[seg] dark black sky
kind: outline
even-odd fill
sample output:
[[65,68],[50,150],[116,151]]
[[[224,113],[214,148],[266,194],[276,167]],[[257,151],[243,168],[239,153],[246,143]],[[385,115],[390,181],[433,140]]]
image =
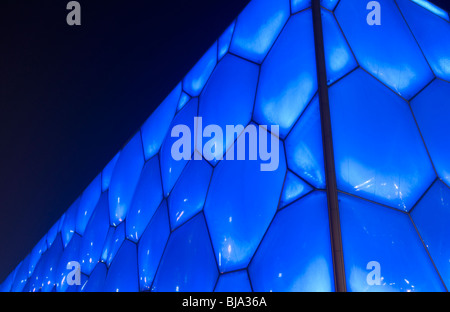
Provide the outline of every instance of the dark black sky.
[[168,1],[126,0],[80,0],[82,25],[69,27],[66,23],[66,0],[1,0],[0,5],[0,261],[0,282],[26,255],[122,146],[135,132],[161,101],[182,78],[246,5],[249,0],[174,0]]
[[[0,282],[19,263],[62,214],[159,104],[245,6],[250,0],[132,0],[79,0],[82,8],[82,25],[69,27],[66,23],[66,5],[69,0],[0,0]],[[450,0],[433,0],[438,5],[450,11]]]

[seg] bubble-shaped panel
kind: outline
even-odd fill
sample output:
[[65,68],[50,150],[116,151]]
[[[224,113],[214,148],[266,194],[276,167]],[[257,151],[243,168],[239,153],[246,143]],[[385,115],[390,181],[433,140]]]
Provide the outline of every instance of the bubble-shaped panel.
[[[341,0],[335,11],[336,18],[340,24],[359,63],[365,69],[406,99],[409,99],[422,89],[433,78],[433,74],[414,39],[394,1],[390,0],[378,0],[381,13],[377,13],[376,9],[366,10],[367,1]],[[373,25],[366,20],[372,18],[371,11],[375,14],[380,14],[380,25]]]
[[337,183],[339,189],[395,208],[408,211],[425,191],[435,178],[435,174],[408,104],[375,79],[361,69],[357,69],[329,89],[330,108],[333,133],[334,151]]
[[170,230],[167,204],[165,200],[164,200],[156,212],[143,234],[139,242],[138,247],[139,282],[141,291],[147,291],[151,290],[151,286],[168,239],[170,234]]
[[187,92],[190,96],[198,96],[201,92],[203,88],[214,69],[216,65],[217,61],[217,42],[215,42],[202,57],[194,66],[188,74],[184,77],[183,82],[183,90]]
[[159,163],[159,158],[157,154],[154,157],[147,161],[143,169],[131,204],[126,223],[126,230],[127,238],[135,242],[139,240],[146,227],[162,200],[163,196]]
[[411,101],[411,107],[428,150],[438,175],[450,186],[450,138],[448,134],[450,130],[449,115],[450,117],[450,83],[436,79]]
[[107,273],[107,268],[105,264],[101,262],[98,262],[88,279],[87,283],[83,284],[80,291],[83,292],[98,292],[102,290],[103,290],[103,288]]
[[327,199],[325,192],[314,192],[286,208],[278,212],[249,267],[250,276],[254,291],[334,291],[334,281],[328,215]]
[[112,225],[116,226],[124,220],[129,210],[135,189],[137,185],[144,162],[140,132],[138,132],[126,145],[121,152],[114,169],[111,179],[109,194],[110,221]]
[[170,224],[172,229],[174,229],[185,222],[201,210],[203,209],[206,195],[210,181],[212,172],[212,167],[204,160],[191,160],[188,164],[174,188],[168,199],[169,212],[170,216]]
[[444,291],[445,289],[413,225],[409,216],[405,213],[377,205],[361,199],[341,194],[339,198],[339,204],[344,261],[347,287],[347,291]]
[[261,71],[255,103],[255,109],[253,117],[256,122],[263,125],[279,125],[280,135],[284,139],[317,90],[317,84],[313,28],[311,9],[291,17],[261,67]]
[[61,228],[61,232],[64,248],[68,245],[76,229],[76,221],[77,213],[80,201],[80,197],[78,197],[74,203],[70,206],[64,216],[64,220],[63,220]]
[[172,233],[170,237],[153,285],[151,291],[173,291],[177,292],[196,291],[213,291],[214,286],[218,276],[218,273],[216,264],[203,214],[201,213],[195,217]]
[[230,51],[238,55],[255,62],[261,63],[289,17],[290,13],[290,7],[289,0],[254,0],[247,6],[239,16],[236,23],[235,30],[230,47]]
[[[272,145],[272,152],[278,155],[278,167],[272,171],[263,171],[261,166],[262,162],[261,158],[252,160],[248,157],[243,160],[222,160],[217,166],[214,171],[204,210],[220,271],[225,272],[245,268],[248,264],[276,211],[286,171],[283,143],[260,127],[256,127],[255,132],[251,132],[252,123],[246,129],[250,134],[243,134],[239,137],[234,145],[238,149],[243,146],[247,153],[256,148],[256,145],[249,148],[251,141],[255,140],[255,136],[259,138],[265,134],[268,140],[277,141],[278,147]],[[262,144],[257,144],[259,149]],[[226,156],[232,152],[228,151]]]
[[120,152],[118,152],[110,161],[105,167],[102,172],[102,192],[106,191],[109,187],[111,179],[112,174],[116,163],[120,155]]
[[218,56],[219,60],[223,58],[224,55],[228,52],[231,40],[235,26],[235,21],[233,21],[220,37],[218,41]]
[[106,263],[109,268],[117,252],[125,239],[125,224],[121,222],[117,228],[111,227],[108,232],[103,249],[102,253],[101,260]]
[[280,201],[280,207],[283,207],[294,201],[304,195],[313,190],[314,189],[292,172],[288,170],[286,176]]
[[80,198],[80,202],[77,214],[76,225],[76,232],[83,236],[86,227],[97,203],[100,197],[101,191],[101,175],[98,175],[83,192]]

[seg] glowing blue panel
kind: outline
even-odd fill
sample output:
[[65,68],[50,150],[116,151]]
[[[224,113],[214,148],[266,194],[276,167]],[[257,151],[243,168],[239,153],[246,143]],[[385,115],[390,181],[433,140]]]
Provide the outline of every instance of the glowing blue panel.
[[53,243],[58,233],[59,221],[59,220],[51,227],[46,236],[47,245],[48,249]]
[[109,268],[117,252],[125,239],[125,226],[123,222],[116,228],[110,227],[107,236],[103,250],[101,259],[106,263]]
[[248,275],[247,270],[242,270],[238,271],[221,275],[219,278],[218,282],[214,291],[217,292],[252,292]]
[[311,191],[312,191],[312,187],[310,186],[292,172],[288,170],[285,180],[280,202],[280,207],[283,207],[292,202]]
[[100,258],[109,228],[109,219],[108,196],[107,192],[104,192],[100,198],[91,219],[86,228],[80,248],[80,261],[82,274],[83,273],[90,275]]
[[27,281],[28,277],[28,271],[30,259],[30,255],[27,255],[27,256],[22,262],[16,273],[16,275],[12,284],[11,289],[12,292],[21,292],[23,289]]
[[295,13],[305,9],[311,6],[311,0],[291,0],[291,9],[292,13]]
[[103,288],[107,273],[107,269],[105,264],[101,262],[99,262],[95,267],[88,279],[87,283],[84,284],[81,289],[82,292],[98,292],[102,290]]
[[327,79],[327,83],[330,84],[337,80],[356,67],[357,65],[352,53],[346,42],[333,14],[326,10],[321,9],[323,27],[324,47]]
[[124,220],[130,207],[134,192],[137,185],[144,162],[140,133],[138,132],[126,145],[121,152],[116,164],[111,180],[109,195],[110,221],[112,225],[116,226]]
[[[227,148],[234,142],[234,136],[227,136],[225,132],[226,125],[241,125],[244,127],[249,123],[251,118],[258,77],[259,67],[254,64],[237,57],[229,54],[224,57],[217,67],[207,84],[200,98],[199,105],[199,117],[202,117],[202,130],[211,125],[217,125],[221,127],[223,134],[223,138],[218,137],[215,132],[212,138],[206,138],[197,141],[196,147],[199,152],[203,151],[203,155],[207,155],[209,142],[214,144],[214,153],[218,143],[222,138],[222,151],[217,151],[219,156],[213,159],[210,163],[217,164],[217,158],[221,158]],[[207,149],[207,153],[202,149]]]
[[145,290],[149,291],[155,275],[170,233],[167,203],[163,201],[150,222],[139,242],[138,248],[139,282],[141,291]]
[[101,191],[101,175],[98,175],[84,191],[80,198],[80,202],[77,215],[76,226],[76,232],[83,236],[86,227],[97,203],[100,197]]
[[[347,291],[441,291],[445,290],[409,217],[406,213],[383,207],[351,196],[339,195],[339,200],[342,240],[347,289]],[[380,285],[373,284],[376,280],[376,269],[378,265],[380,272]],[[378,264],[371,262],[375,260]]]
[[434,262],[445,284],[450,286],[450,268],[449,264],[450,254],[450,243],[448,239],[450,236],[450,189],[440,181],[437,181],[425,195],[411,213],[412,218],[424,242],[427,247]]
[[292,16],[262,65],[255,105],[254,120],[258,123],[264,125],[279,125],[281,138],[285,137],[317,90],[317,85],[314,41],[311,10],[306,11]]
[[163,198],[159,162],[159,158],[157,155],[147,161],[141,174],[127,218],[126,229],[127,238],[133,241],[137,242],[141,236],[150,220],[161,202]]
[[68,247],[67,246],[75,232],[76,226],[76,221],[77,213],[80,201],[80,197],[78,197],[75,202],[71,205],[65,214],[64,219],[62,224],[61,233],[64,247]]
[[450,23],[409,1],[402,0],[397,2],[405,18],[435,74],[439,77],[450,81]]
[[390,0],[378,0],[382,13],[380,25],[369,25],[365,17],[373,10],[366,10],[367,1],[341,0],[335,11],[336,17],[341,26],[360,65],[403,97],[409,99],[431,81],[433,75],[394,1]]
[[76,285],[69,286],[67,279],[68,274],[73,270],[73,267],[67,270],[67,265],[72,261],[76,261],[80,263],[80,258],[79,254],[80,250],[81,237],[77,234],[76,234],[65,249],[58,263],[56,274],[56,290],[59,292],[64,292],[70,287],[75,288]]
[[189,95],[194,96],[198,96],[201,92],[209,77],[213,71],[216,65],[217,61],[217,43],[216,41],[194,66],[188,74],[184,77],[183,82],[183,88]]
[[171,228],[174,229],[184,223],[202,209],[204,204],[212,172],[212,167],[204,160],[191,160],[175,186],[168,200],[169,211]]
[[134,292],[139,291],[137,261],[137,253],[135,244],[127,240],[126,239],[117,254],[108,272],[104,285],[103,291],[108,292]]
[[[258,136],[262,133],[267,135],[268,141],[272,139],[278,142],[278,149],[272,144],[273,155],[279,154],[278,167],[272,171],[262,171],[261,164],[264,162],[260,159],[250,160],[248,156],[243,160],[224,160],[219,163],[214,171],[204,210],[220,271],[225,272],[245,268],[248,264],[276,211],[286,171],[283,143],[272,135],[267,133],[264,129],[260,128]],[[234,145],[238,149],[240,144],[245,147],[245,151],[249,151],[249,135],[244,134],[239,137]],[[245,131],[249,131],[254,124],[250,124]]]
[[118,152],[113,158],[105,167],[102,172],[102,192],[106,191],[109,187],[111,179],[112,174],[116,163],[120,155],[120,152]]
[[193,155],[194,147],[195,123],[193,118],[197,116],[198,104],[198,98],[192,98],[185,106],[175,117],[170,127],[171,131],[177,126],[188,126],[190,134],[189,132],[190,137],[184,138],[189,134],[180,133],[178,137],[169,133],[168,134],[161,148],[160,158],[160,162],[164,195],[168,196],[179,176],[189,160],[185,159],[175,160],[172,156],[172,147],[178,140],[190,142],[190,147],[183,145],[180,149],[180,153],[184,152],[184,148],[189,149],[189,155]]
[[322,6],[330,10],[334,10],[335,7],[339,0],[320,0],[320,2],[321,6]]
[[188,94],[183,91],[180,96],[179,103],[178,101],[177,111],[182,109],[184,106],[191,98]]
[[34,271],[35,267],[42,255],[47,249],[46,236],[44,236],[35,246],[32,250],[30,254],[30,258],[28,270],[28,276],[31,276]]
[[141,129],[145,158],[147,160],[154,156],[159,150],[164,139],[167,134],[169,127],[177,108],[181,93],[181,84],[180,82],[156,109],[143,125]]
[[325,188],[325,176],[323,155],[322,142],[321,124],[318,97],[316,96],[312,101],[303,114],[286,139],[286,152],[288,167],[311,184],[318,188]]
[[216,264],[203,214],[200,213],[195,217],[172,233],[170,237],[154,282],[152,287],[152,291],[174,291],[178,292],[195,291],[213,291],[218,275]]
[[424,0],[410,0],[412,1],[423,7],[433,13],[448,21],[449,21],[449,15],[447,12],[428,1]]
[[224,55],[228,52],[233,33],[235,26],[235,22],[234,20],[231,24],[224,32],[220,37],[218,41],[218,56],[219,60],[223,58]]
[[411,101],[411,106],[434,165],[439,176],[450,186],[450,138],[448,134],[450,131],[450,124],[447,117],[450,116],[450,84],[439,80],[435,80],[430,85]]
[[249,267],[249,272],[254,291],[334,291],[334,284],[327,201],[325,192],[315,192],[278,212]]
[[333,134],[336,176],[339,189],[389,206],[408,211],[431,184],[436,177],[408,104],[368,74],[362,70],[358,69],[330,88],[329,93],[331,116]]
[[261,63],[289,17],[290,13],[290,9],[289,0],[256,0],[249,3],[249,4],[238,17],[230,48],[230,51],[254,62]]

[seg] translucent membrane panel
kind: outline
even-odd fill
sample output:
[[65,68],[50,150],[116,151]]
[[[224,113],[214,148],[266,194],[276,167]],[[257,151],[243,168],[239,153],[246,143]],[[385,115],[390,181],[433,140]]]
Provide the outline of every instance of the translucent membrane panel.
[[106,263],[109,268],[117,252],[125,239],[125,226],[123,222],[116,228],[110,227],[107,236],[101,257],[102,261]]
[[80,251],[81,237],[76,233],[68,245],[65,249],[58,263],[56,274],[56,291],[60,292],[64,292],[68,290],[68,288],[75,288],[76,284],[68,285],[73,282],[68,280],[69,275],[74,269],[73,265],[69,265],[70,262],[75,261],[79,263],[81,262],[80,257]]
[[147,160],[154,156],[159,150],[164,139],[167,134],[169,127],[177,108],[181,93],[181,83],[176,86],[176,87],[164,100],[156,109],[143,125],[141,129],[143,146],[144,150],[145,158]]
[[[26,255],[28,256],[23,260],[21,264],[18,268],[13,282],[11,287],[11,291],[14,292],[21,292],[23,289],[27,281],[28,277],[28,270],[30,259],[30,255]],[[62,249],[62,244],[61,247]]]
[[139,291],[136,245],[128,240],[125,240],[109,269],[104,285],[103,291],[108,292],[135,292]]
[[327,201],[325,192],[315,192],[278,212],[249,267],[249,271],[254,291],[334,291],[334,283],[328,215]]
[[353,197],[345,195],[339,195],[340,218],[347,290],[360,292],[365,291],[445,291],[444,287],[440,280],[414,227],[409,216],[405,213],[384,207]]
[[182,92],[180,96],[179,102],[178,103],[177,110],[181,110],[184,106],[191,98],[189,95],[184,92]]
[[186,105],[175,117],[169,129],[171,129],[167,135],[161,148],[160,158],[160,162],[164,195],[168,196],[181,173],[191,157],[194,150],[194,141],[196,125],[194,119],[197,115],[198,105],[198,98],[192,98]]
[[200,133],[197,138],[196,147],[199,152],[203,152],[205,158],[215,165],[220,158],[221,159],[227,147],[234,143],[234,135],[226,135],[226,125],[235,126],[241,125],[241,129],[238,133],[250,122],[256,91],[259,70],[259,66],[232,55],[226,55],[218,65],[207,84],[200,98],[199,107],[199,117],[202,117],[202,124],[199,124],[197,131]]
[[311,0],[291,0],[291,12],[294,13],[298,12],[307,8],[311,6]]
[[35,273],[29,280],[34,282],[29,284],[30,286],[29,291],[38,291],[40,288],[40,291],[48,292],[52,290],[56,284],[57,280],[57,268],[61,257],[63,252],[63,247],[61,237],[58,235],[53,245],[42,256]]
[[102,172],[102,192],[106,191],[109,187],[111,179],[112,174],[116,163],[120,155],[120,152],[118,152],[114,157],[105,167]]
[[139,280],[140,291],[151,290],[151,286],[167,242],[170,234],[170,229],[168,215],[168,210],[166,201],[163,201],[150,222],[142,236],[139,242],[138,249]]
[[439,77],[450,81],[450,23],[429,11],[408,0],[401,0],[397,2],[407,22],[424,53],[426,58],[435,74]]
[[[218,164],[214,171],[204,210],[220,271],[225,272],[245,268],[248,264],[274,215],[277,209],[278,204],[286,171],[284,151],[282,142],[262,128],[251,124],[237,140],[232,150],[228,151],[225,159]],[[261,154],[255,159],[250,159],[251,153],[266,150],[260,142],[252,144],[260,139],[262,143],[270,141],[272,167],[270,172],[263,165],[268,163],[260,158]],[[230,160],[229,155],[244,149],[246,155],[245,160]]]
[[327,78],[327,83],[330,84],[337,80],[356,67],[357,64],[349,47],[337,23],[333,13],[323,9],[321,10],[324,42],[324,47]]
[[247,270],[242,270],[234,272],[231,273],[223,274],[220,276],[214,291],[217,292],[252,292],[248,275]]
[[325,178],[322,141],[321,124],[318,98],[316,95],[285,140],[287,161],[289,168],[311,184],[318,188],[325,188]]
[[64,247],[66,247],[70,241],[72,237],[75,232],[76,226],[76,219],[79,205],[80,201],[80,196],[69,208],[66,212],[64,218],[61,229],[61,233]]
[[410,209],[429,186],[435,178],[435,174],[408,104],[375,79],[362,70],[358,69],[331,87],[329,93],[337,183],[339,189],[362,197],[406,211]]
[[36,265],[40,259],[42,255],[47,249],[46,236],[44,236],[35,246],[32,250],[30,254],[30,259],[28,269],[28,276],[31,276],[34,271]]
[[59,221],[57,221],[50,229],[47,234],[46,237],[47,244],[48,248],[52,245],[58,233]]
[[438,180],[425,195],[411,213],[412,218],[439,272],[447,287],[450,285],[450,267],[449,263],[450,255],[450,243],[448,239],[450,236],[450,189]]
[[203,88],[214,69],[216,65],[217,61],[217,43],[216,41],[194,66],[188,74],[184,77],[183,82],[183,88],[189,95],[194,96],[198,96],[201,92]]
[[81,292],[98,292],[102,290],[103,288],[107,273],[107,269],[105,264],[100,262],[95,266],[95,267],[88,279],[87,283],[83,284],[81,288]]
[[137,242],[141,236],[150,220],[161,202],[163,198],[163,193],[162,189],[159,162],[159,158],[157,154],[154,157],[147,161],[142,171],[127,218],[126,227],[127,238],[133,241]]
[[[340,24],[359,63],[363,67],[380,80],[408,100],[422,89],[433,78],[433,74],[414,39],[394,1],[390,0],[379,0],[380,8],[380,14],[375,9],[365,9],[368,3],[364,1],[341,0],[335,11],[336,18]],[[372,19],[376,22],[377,14],[380,18],[380,25],[372,25]]]
[[213,291],[218,275],[216,264],[203,214],[200,213],[195,217],[172,233],[169,240],[152,287],[152,291],[174,291],[178,292],[195,291]]
[[336,4],[340,1],[338,0],[320,0],[320,2],[321,6],[322,6],[329,10],[334,10],[336,6]]
[[135,189],[139,180],[141,170],[144,164],[144,158],[142,149],[142,145],[140,133],[138,132],[127,144],[122,150],[118,159],[112,175],[109,193],[110,223],[115,226],[122,222],[125,218],[129,210]]
[[198,212],[202,210],[204,205],[205,199],[210,181],[212,172],[212,167],[204,160],[191,160],[182,174],[174,188],[168,200],[171,228],[174,229],[184,223]]
[[258,123],[264,125],[279,125],[281,138],[285,137],[317,90],[317,84],[314,41],[311,9],[291,17],[262,65],[255,105],[254,120]]
[[311,186],[310,186],[295,174],[288,170],[285,180],[281,197],[280,202],[280,207],[283,207],[299,198],[304,195],[313,190]]
[[230,51],[254,62],[261,63],[289,17],[290,13],[290,9],[289,0],[255,0],[250,3],[239,16],[237,20],[235,30],[231,44]]
[[109,227],[109,218],[108,195],[105,191],[101,196],[93,214],[86,228],[80,247],[80,257],[81,271],[89,276],[100,259],[107,235]]
[[218,41],[218,59],[222,59],[224,55],[228,52],[233,33],[235,26],[235,22],[234,20],[231,24],[224,32],[220,37]]
[[450,125],[448,118],[450,115],[450,83],[444,82],[439,80],[435,80],[415,98],[411,102],[411,106],[428,150],[434,165],[439,176],[450,186],[450,138],[448,134],[450,131]]
[[424,0],[410,0],[412,1],[426,9],[431,12],[435,14],[448,21],[449,21],[449,14],[444,10],[438,7],[432,3],[428,1]]
[[80,202],[77,214],[76,227],[76,232],[83,236],[86,227],[98,201],[100,197],[101,191],[101,175],[98,175],[83,192],[80,198]]

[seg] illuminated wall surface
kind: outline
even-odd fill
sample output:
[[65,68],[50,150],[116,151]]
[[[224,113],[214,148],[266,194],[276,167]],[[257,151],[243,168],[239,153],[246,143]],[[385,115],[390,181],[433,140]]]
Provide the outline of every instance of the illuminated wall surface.
[[[320,114],[312,11],[308,0],[253,0],[166,98],[136,133],[1,285],[3,291],[335,291]],[[418,0],[378,0],[381,7],[381,25],[367,25],[367,0],[322,0],[322,24],[335,162],[346,287],[348,291],[446,291],[450,284],[450,151],[450,35],[449,14],[427,2]],[[178,139],[170,136],[173,125],[184,124],[194,128],[194,115],[203,117],[203,125],[279,125],[279,165],[276,171],[260,171],[264,159],[235,161],[173,160],[170,147]],[[81,263],[81,286],[69,286],[66,279],[69,260]],[[380,263],[381,283],[373,286],[367,281],[369,261]],[[224,139],[223,150],[238,145],[244,136]],[[195,153],[194,142],[189,153]]]

